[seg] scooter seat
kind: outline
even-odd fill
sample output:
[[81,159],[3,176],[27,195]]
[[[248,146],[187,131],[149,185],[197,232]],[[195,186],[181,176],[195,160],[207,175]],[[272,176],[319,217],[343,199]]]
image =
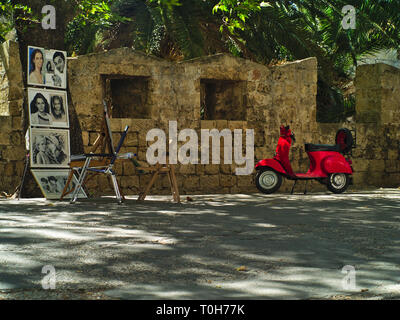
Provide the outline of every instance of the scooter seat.
[[306,143],[305,146],[305,150],[309,152],[322,151],[331,151],[340,152],[340,146],[338,145],[332,145],[318,144],[314,144]]

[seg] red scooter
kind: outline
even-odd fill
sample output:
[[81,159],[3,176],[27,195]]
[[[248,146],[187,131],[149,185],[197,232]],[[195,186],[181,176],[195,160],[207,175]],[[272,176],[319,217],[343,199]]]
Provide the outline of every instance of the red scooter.
[[[255,167],[256,171],[255,183],[258,189],[263,193],[270,194],[278,190],[282,183],[283,177],[295,181],[291,191],[291,195],[298,180],[306,180],[306,186],[308,180],[314,179],[327,186],[330,191],[338,194],[344,192],[352,182],[352,172],[353,174],[352,162],[349,158],[345,158],[344,155],[350,155],[355,142],[350,130],[345,128],[341,129],[337,132],[335,140],[336,144],[332,145],[313,144],[305,143],[305,149],[310,161],[310,167],[307,173],[294,173],[289,160],[289,152],[292,142],[296,140],[288,125],[287,127],[281,126],[280,131],[280,136],[276,150],[275,156],[271,159],[264,159],[258,162]],[[308,191],[305,188],[304,195]]]

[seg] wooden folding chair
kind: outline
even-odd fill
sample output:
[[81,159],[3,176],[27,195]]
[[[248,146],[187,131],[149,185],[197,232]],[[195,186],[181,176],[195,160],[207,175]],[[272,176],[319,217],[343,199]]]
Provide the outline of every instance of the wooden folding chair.
[[142,201],[145,199],[151,188],[161,173],[167,173],[171,189],[171,193],[175,202],[180,203],[180,199],[179,190],[175,174],[174,166],[169,163],[169,158],[167,154],[166,160],[166,164],[157,164],[153,166],[147,167],[140,166],[137,162],[132,159],[132,161],[136,167],[139,172],[153,172],[151,179],[147,185],[144,192],[139,194],[138,201]]
[[[79,171],[79,175],[78,182],[70,202],[72,204],[76,202],[79,193],[85,181],[86,175],[91,172],[98,174],[105,174],[111,176],[112,181],[117,200],[120,205],[124,199],[121,194],[113,167],[115,162],[119,156],[119,152],[122,146],[128,132],[129,126],[126,126],[123,132],[120,140],[115,150],[112,147],[112,153],[104,154],[95,154],[91,153],[83,155],[86,157],[85,162],[83,166]],[[101,165],[91,164],[92,160],[99,157],[103,159],[108,159],[108,165]]]

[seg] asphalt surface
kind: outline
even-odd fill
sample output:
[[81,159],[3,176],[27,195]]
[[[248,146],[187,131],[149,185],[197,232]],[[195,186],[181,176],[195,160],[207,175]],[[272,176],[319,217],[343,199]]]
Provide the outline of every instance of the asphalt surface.
[[[81,200],[74,205],[64,202],[41,199],[0,200],[0,299],[396,299],[400,298],[400,189],[380,189],[336,195],[331,193],[295,194],[210,195],[182,196],[182,204],[171,203],[169,196],[154,196],[143,202],[137,202],[135,197],[128,198],[124,204],[118,205],[113,197]],[[53,266],[55,271],[55,289],[43,289],[43,284],[50,284],[50,273],[42,273],[44,266]],[[355,274],[342,273],[351,266]]]

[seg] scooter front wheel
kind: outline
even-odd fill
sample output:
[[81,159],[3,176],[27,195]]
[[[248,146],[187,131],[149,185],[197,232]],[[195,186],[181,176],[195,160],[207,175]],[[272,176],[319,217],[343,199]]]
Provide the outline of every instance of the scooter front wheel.
[[256,186],[258,190],[266,194],[269,194],[273,193],[279,189],[282,183],[282,175],[269,168],[265,168],[267,169],[262,169],[257,172],[255,179]]
[[327,183],[327,188],[332,192],[338,194],[342,193],[348,188],[350,181],[350,179],[348,175],[343,173],[334,173],[329,175]]

